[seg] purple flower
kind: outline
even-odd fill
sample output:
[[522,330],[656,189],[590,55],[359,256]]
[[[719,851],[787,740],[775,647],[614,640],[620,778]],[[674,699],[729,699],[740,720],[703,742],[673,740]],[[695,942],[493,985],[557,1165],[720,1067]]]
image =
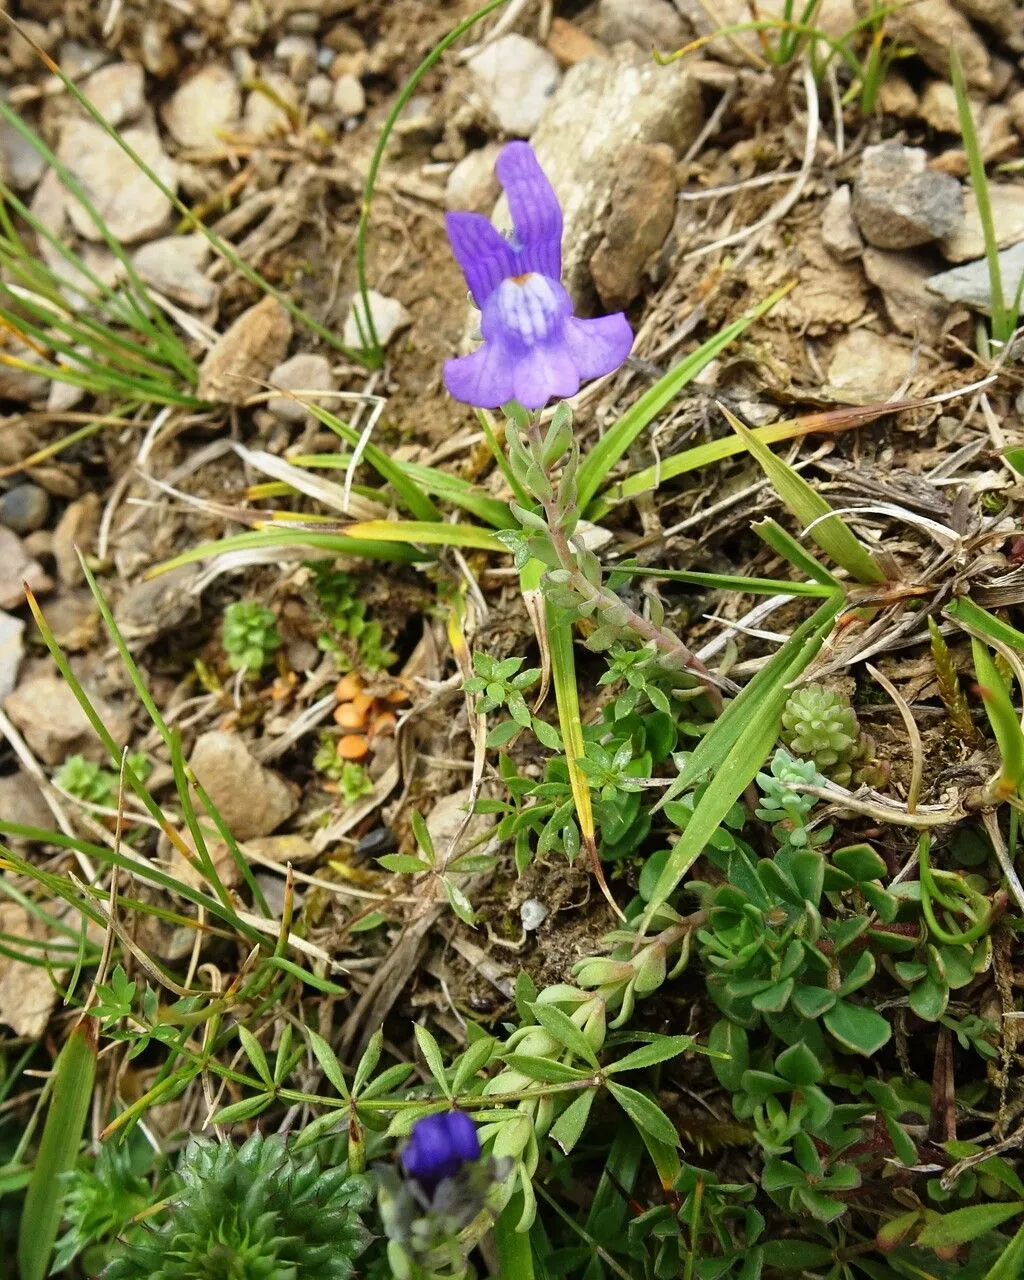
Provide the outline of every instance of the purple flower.
[[430,1195],[442,1180],[454,1177],[465,1163],[478,1160],[481,1153],[475,1125],[464,1112],[450,1111],[427,1116],[419,1120],[414,1126],[408,1143],[400,1155],[404,1171]]
[[630,350],[634,336],[622,312],[596,319],[576,319],[572,302],[561,282],[562,213],[556,195],[528,143],[515,141],[503,147],[495,168],[506,193],[515,231],[506,240],[482,214],[458,212],[445,216],[449,240],[475,302],[480,309],[483,345],[470,355],[446,361],[444,375],[447,388],[456,400],[491,409],[515,399],[529,409],[541,408],[554,398],[568,398],[577,392],[582,381],[610,373],[622,364]]

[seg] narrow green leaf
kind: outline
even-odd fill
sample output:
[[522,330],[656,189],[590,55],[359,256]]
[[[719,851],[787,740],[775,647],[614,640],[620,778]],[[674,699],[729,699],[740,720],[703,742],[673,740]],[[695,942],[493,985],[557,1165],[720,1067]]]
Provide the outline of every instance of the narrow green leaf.
[[530,1235],[528,1231],[520,1231],[518,1227],[526,1212],[526,1205],[522,1191],[517,1190],[502,1211],[494,1227],[494,1245],[498,1260],[498,1274],[508,1280],[535,1280],[535,1273]]
[[824,598],[831,596],[842,584],[819,565],[820,573],[827,575],[815,582],[800,582],[735,575],[631,566],[627,565],[615,568],[616,575],[631,576],[646,576],[715,589],[762,595],[779,595],[783,594]]
[[457,1060],[452,1083],[452,1090],[455,1095],[461,1094],[478,1073],[489,1063],[497,1047],[497,1041],[494,1037],[485,1035],[470,1045]]
[[1006,684],[999,673],[988,649],[982,642],[972,636],[971,640],[974,663],[986,712],[998,745],[1002,766],[1000,785],[1009,792],[1019,792],[1024,782],[1024,736]]
[[699,372],[721,353],[723,349],[755,321],[765,315],[792,288],[792,284],[786,284],[687,356],[642,395],[602,437],[582,461],[578,475],[580,509],[585,509],[608,476],[611,470],[638,436]]
[[557,1119],[549,1132],[549,1136],[555,1141],[567,1156],[578,1142],[585,1128],[597,1093],[597,1089],[589,1089],[577,1096]]
[[402,542],[416,544],[466,547],[507,555],[509,550],[493,533],[478,526],[466,524],[450,524],[443,521],[397,521],[378,520],[351,524],[346,531],[347,536],[362,541]]
[[270,1092],[258,1094],[222,1108],[212,1118],[212,1122],[219,1125],[228,1125],[254,1118],[267,1109],[274,1100],[274,1094]]
[[451,1099],[453,1095],[447,1076],[440,1048],[435,1038],[428,1028],[417,1023],[414,1027],[414,1034],[420,1050],[435,1081],[447,1098]]
[[813,579],[824,588],[833,590],[842,589],[842,583],[787,531],[771,517],[753,524],[754,532],[774,551],[785,558],[800,572]]
[[841,517],[834,514],[830,506],[801,475],[779,458],[748,428],[724,406],[720,404],[721,411],[761,467],[784,503],[803,525],[810,528],[810,535],[817,545],[861,583],[876,584],[886,582],[885,575],[872,556]]
[[250,1030],[243,1025],[239,1024],[238,1029],[238,1036],[250,1062],[263,1082],[273,1088],[273,1077],[264,1050]]
[[371,1077],[380,1059],[383,1048],[383,1029],[378,1029],[371,1037],[355,1071],[352,1090],[352,1094],[360,1094]]
[[1024,633],[1002,620],[967,597],[960,597],[949,604],[944,611],[945,616],[951,618],[971,634],[1002,643],[1015,650],[1024,653]]
[[149,570],[145,577],[153,578],[183,565],[216,557],[231,552],[276,547],[305,549],[328,552],[333,555],[405,563],[423,562],[425,554],[401,542],[370,542],[332,533],[323,533],[308,529],[294,529],[281,526],[270,529],[253,530],[214,541],[199,544]]
[[658,1105],[645,1095],[636,1090],[615,1082],[609,1081],[607,1086],[611,1094],[639,1129],[656,1140],[669,1146],[677,1147],[681,1145],[679,1136],[673,1124]]
[[552,677],[560,728],[579,828],[585,843],[593,845],[595,831],[590,784],[580,762],[584,759],[585,753],[574,656],[571,626],[564,611],[546,602],[545,615]]
[[984,1203],[952,1211],[927,1224],[918,1237],[916,1244],[932,1248],[946,1248],[960,1245],[976,1239],[1024,1211],[1024,1201]]
[[668,1060],[681,1054],[692,1050],[695,1046],[694,1037],[685,1035],[663,1036],[627,1054],[605,1068],[606,1074],[610,1075],[622,1072],[646,1068]]
[[986,1274],[985,1280],[1018,1280],[1024,1273],[1024,1225],[1022,1225],[1009,1243],[996,1262]]
[[85,1018],[75,1026],[60,1052],[54,1066],[51,1096],[40,1144],[21,1215],[17,1251],[21,1280],[45,1280],[62,1213],[67,1187],[65,1176],[74,1166],[87,1120],[95,1076],[98,1042],[98,1025],[93,1018]]
[[350,1094],[341,1064],[326,1040],[315,1031],[306,1026],[305,1034],[316,1059],[328,1080],[342,1098],[348,1101]]
[[535,1080],[545,1083],[564,1083],[586,1078],[590,1072],[575,1068],[554,1059],[522,1054],[510,1053],[503,1056],[503,1060],[509,1067]]
[[554,1005],[538,1001],[529,1006],[538,1023],[560,1043],[577,1057],[582,1059],[594,1068],[598,1069],[598,1061],[593,1049],[582,1032],[568,1016]]

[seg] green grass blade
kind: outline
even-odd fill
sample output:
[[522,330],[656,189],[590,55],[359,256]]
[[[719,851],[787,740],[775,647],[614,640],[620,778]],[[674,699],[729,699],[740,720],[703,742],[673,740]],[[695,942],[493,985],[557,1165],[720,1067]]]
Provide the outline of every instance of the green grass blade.
[[839,584],[832,586],[820,581],[809,583],[712,573],[632,566],[622,566],[615,569],[615,575],[646,576],[716,589],[752,594],[767,595],[783,594],[827,598],[834,595]]
[[775,455],[737,418],[726,407],[719,405],[721,411],[763,470],[781,499],[798,520],[806,527],[811,526],[810,535],[817,545],[862,584],[876,584],[886,582],[885,575],[872,556],[841,517],[833,513],[829,505],[802,476]]
[[975,668],[985,709],[997,743],[1002,765],[1001,776],[997,785],[999,792],[1004,796],[1019,794],[1024,783],[1024,735],[1007,686],[999,672],[986,645],[973,636],[971,640]]
[[840,580],[826,568],[790,534],[771,517],[752,525],[753,529],[772,550],[786,559],[800,572],[806,575],[829,591],[843,589]]
[[589,780],[580,765],[584,755],[584,744],[573,649],[572,628],[565,612],[545,601],[545,614],[553,684],[561,734],[580,831],[585,847],[595,848],[595,829]]
[[[413,516],[419,520],[440,521],[443,515],[429,497],[404,470],[402,466],[370,442],[366,442],[362,456],[393,489]],[[310,402],[307,407],[314,417],[354,449],[360,444],[360,433],[321,405]]]
[[499,1264],[499,1274],[507,1280],[535,1280],[530,1233],[515,1230],[524,1212],[524,1203],[521,1191],[517,1191],[499,1215],[494,1228],[494,1242]]
[[754,322],[768,312],[793,286],[787,284],[721,331],[684,359],[638,399],[588,453],[581,463],[578,474],[580,508],[585,509],[607,478],[611,470],[637,437],[679,392],[729,344]]
[[1002,620],[967,597],[961,597],[951,602],[944,610],[944,614],[955,621],[971,634],[978,634],[997,643],[1002,643],[1015,650],[1024,653],[1024,633]]
[[474,525],[431,521],[395,521],[380,520],[357,523],[347,527],[350,537],[361,540],[466,547],[508,555],[508,548],[491,532]]
[[20,1224],[17,1249],[21,1280],[45,1280],[59,1227],[66,1190],[65,1176],[74,1165],[87,1121],[94,1083],[98,1044],[98,1025],[94,1019],[86,1018],[75,1026],[59,1054],[54,1067],[52,1094],[39,1148],[28,1187]]
[[1022,1225],[1010,1241],[997,1260],[986,1274],[984,1280],[1019,1280],[1020,1276],[1024,1275],[1024,1225]]
[[286,548],[304,548],[329,552],[336,555],[404,563],[420,562],[428,557],[405,544],[381,541],[371,542],[331,533],[319,533],[311,529],[275,529],[251,531],[195,546],[149,571],[146,577],[154,577],[185,564],[210,559],[228,552],[275,547]]

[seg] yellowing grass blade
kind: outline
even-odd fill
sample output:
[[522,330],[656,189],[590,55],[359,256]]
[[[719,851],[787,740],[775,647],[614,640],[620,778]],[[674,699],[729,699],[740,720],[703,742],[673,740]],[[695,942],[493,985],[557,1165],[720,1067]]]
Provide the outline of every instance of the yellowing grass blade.
[[424,521],[398,521],[376,520],[349,525],[346,531],[348,536],[360,540],[409,543],[414,544],[457,546],[489,551],[501,554],[508,554],[508,548],[491,532],[477,526],[468,524]]
[[98,1025],[93,1018],[85,1018],[76,1025],[58,1056],[54,1069],[51,1098],[40,1144],[27,1192],[19,1232],[17,1252],[21,1280],[45,1280],[60,1223],[66,1187],[65,1175],[74,1166],[88,1115],[95,1074],[98,1043]]

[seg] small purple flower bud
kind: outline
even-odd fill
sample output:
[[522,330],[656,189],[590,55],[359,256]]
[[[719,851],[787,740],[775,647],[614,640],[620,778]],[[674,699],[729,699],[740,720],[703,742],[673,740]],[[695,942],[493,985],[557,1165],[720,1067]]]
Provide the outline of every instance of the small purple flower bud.
[[427,1194],[431,1195],[441,1181],[455,1176],[465,1163],[477,1161],[482,1153],[474,1123],[464,1112],[450,1111],[426,1116],[415,1123],[409,1142],[401,1152],[401,1163],[407,1175],[415,1180]]
[[574,396],[583,381],[608,374],[623,364],[632,346],[633,334],[623,312],[595,319],[578,319],[573,312],[573,303],[561,282],[562,212],[557,197],[528,142],[508,142],[496,161],[496,173],[506,192],[515,231],[507,240],[480,213],[456,212],[445,216],[449,241],[481,315],[482,346],[469,355],[445,361],[445,384],[455,399],[480,407],[494,408],[514,400],[531,410],[542,408],[550,399]]

